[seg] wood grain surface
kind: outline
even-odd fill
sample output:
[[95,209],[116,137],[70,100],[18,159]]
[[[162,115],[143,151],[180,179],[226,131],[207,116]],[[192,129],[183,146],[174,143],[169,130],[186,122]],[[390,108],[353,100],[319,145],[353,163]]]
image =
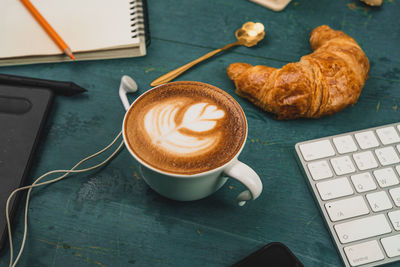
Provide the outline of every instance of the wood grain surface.
[[[253,167],[262,179],[265,188],[259,199],[238,208],[234,198],[244,188],[240,183],[231,180],[215,194],[203,200],[185,203],[168,200],[149,189],[140,175],[139,166],[125,149],[109,164],[100,170],[71,177],[56,184],[34,190],[30,207],[28,239],[20,266],[229,266],[269,242],[280,241],[287,245],[306,266],[341,266],[341,261],[295,160],[294,144],[301,141],[399,121],[400,103],[400,0],[385,0],[381,8],[371,8],[358,1],[293,0],[283,12],[276,13],[248,1],[214,0],[171,1],[148,0],[152,42],[146,57],[112,60],[33,65],[0,68],[1,73],[24,75],[48,79],[71,80],[88,89],[88,93],[70,98],[57,96],[31,174],[31,180],[49,170],[71,167],[82,158],[95,152],[109,143],[120,130],[124,112],[118,96],[120,77],[125,74],[133,77],[139,85],[139,92],[130,96],[131,101],[147,90],[151,81],[170,70],[178,67],[212,50],[234,41],[234,31],[247,21],[260,21],[266,26],[266,39],[254,48],[237,47],[198,65],[177,79],[206,82],[222,88],[238,101],[247,115],[249,127],[247,143],[239,159]],[[333,116],[315,120],[280,121],[234,94],[234,85],[224,72],[230,63],[241,62],[279,67],[311,52],[308,41],[310,31],[320,24],[327,24],[352,36],[363,48],[371,63],[370,76],[357,104]],[[23,212],[20,206],[13,229],[18,246],[23,234]],[[8,247],[0,256],[0,266],[8,266]]]

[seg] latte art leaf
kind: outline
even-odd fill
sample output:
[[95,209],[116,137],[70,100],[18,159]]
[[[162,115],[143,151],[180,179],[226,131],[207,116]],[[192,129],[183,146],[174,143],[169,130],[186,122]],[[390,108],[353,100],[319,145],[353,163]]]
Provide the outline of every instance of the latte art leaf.
[[207,131],[213,129],[216,125],[216,120],[220,119],[220,118],[224,117],[224,111],[220,110],[219,111],[215,105],[210,105],[206,103],[200,103],[190,106],[189,109],[185,113],[180,127],[186,128],[190,130],[200,132]]
[[[205,136],[195,134],[213,130],[217,126],[217,122],[225,116],[225,112],[214,105],[207,103],[196,103],[187,108],[181,121],[177,123],[176,116],[186,108],[186,103],[182,102],[174,102],[170,101],[155,106],[146,113],[144,123],[145,128],[153,143],[161,147],[171,153],[185,154],[205,152],[212,148],[218,141],[220,137],[219,133],[214,133]],[[193,134],[180,132],[181,129],[187,129],[193,132]]]

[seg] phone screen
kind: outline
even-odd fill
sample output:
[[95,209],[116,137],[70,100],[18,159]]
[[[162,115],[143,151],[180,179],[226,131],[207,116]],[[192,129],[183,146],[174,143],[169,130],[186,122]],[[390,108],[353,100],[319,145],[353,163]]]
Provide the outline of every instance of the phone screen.
[[268,244],[252,254],[240,261],[231,266],[234,267],[264,267],[268,266],[275,267],[303,267],[303,265],[291,251],[283,244],[278,242],[274,242]]

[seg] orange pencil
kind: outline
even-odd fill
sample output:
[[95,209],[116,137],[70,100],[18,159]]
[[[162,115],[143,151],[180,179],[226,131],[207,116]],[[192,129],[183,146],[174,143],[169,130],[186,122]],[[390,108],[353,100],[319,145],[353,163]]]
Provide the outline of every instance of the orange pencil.
[[30,12],[33,16],[47,33],[59,47],[62,51],[72,59],[75,60],[75,58],[72,53],[71,49],[68,46],[63,40],[51,26],[39,12],[33,5],[29,0],[20,0]]

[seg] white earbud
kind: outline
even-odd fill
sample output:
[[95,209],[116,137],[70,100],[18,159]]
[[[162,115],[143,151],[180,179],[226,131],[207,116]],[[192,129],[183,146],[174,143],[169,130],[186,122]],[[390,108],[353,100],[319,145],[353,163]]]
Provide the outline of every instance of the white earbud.
[[122,103],[125,109],[128,110],[130,106],[129,102],[126,95],[128,93],[136,92],[138,88],[137,83],[130,77],[126,75],[125,75],[123,76],[122,76],[120,85],[119,90],[119,95]]

